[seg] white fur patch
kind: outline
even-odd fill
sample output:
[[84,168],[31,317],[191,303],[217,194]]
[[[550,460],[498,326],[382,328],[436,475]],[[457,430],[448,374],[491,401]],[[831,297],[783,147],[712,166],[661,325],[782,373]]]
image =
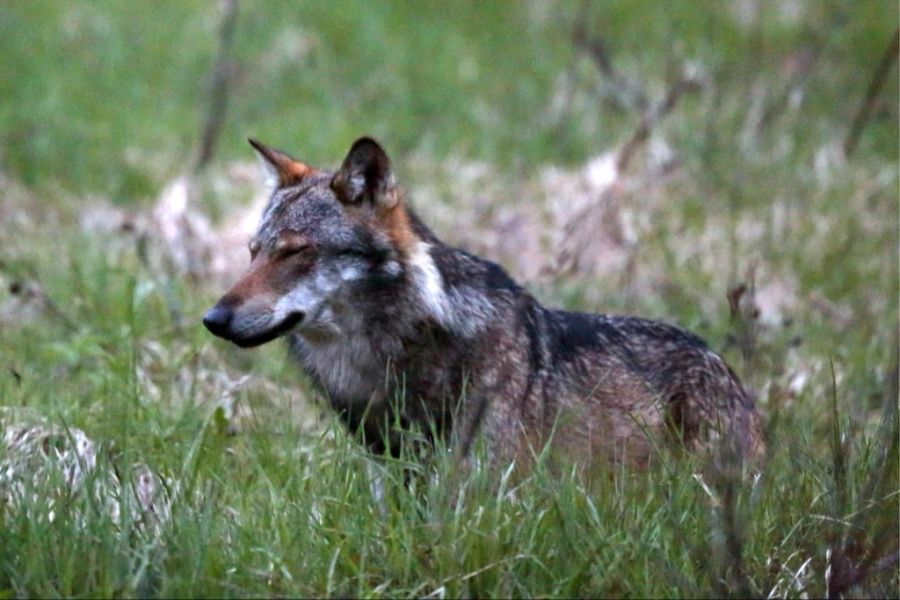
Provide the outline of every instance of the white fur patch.
[[385,368],[373,352],[370,339],[361,333],[359,324],[344,322],[339,335],[322,339],[314,339],[298,332],[306,351],[303,361],[305,368],[317,375],[325,388],[333,396],[341,398],[358,398],[375,400],[384,387]]
[[318,284],[325,282],[319,282],[312,278],[312,280],[303,280],[288,293],[280,298],[275,304],[272,317],[274,322],[280,322],[293,313],[302,312],[308,315],[323,302],[328,291]]
[[494,313],[494,307],[484,293],[474,286],[462,286],[448,290],[438,269],[430,253],[430,245],[423,241],[418,241],[410,254],[410,264],[413,274],[413,281],[428,314],[450,331],[468,338],[478,334],[490,320]]
[[390,260],[384,264],[383,269],[385,273],[394,277],[399,277],[402,272],[402,266],[398,261],[394,260]]
[[304,319],[293,331],[304,348],[303,359],[305,368],[315,374],[330,393],[339,397],[353,397],[370,398],[383,384],[383,365],[377,362],[371,346],[371,340],[364,335],[364,316],[354,310],[348,310],[347,299],[342,297],[342,288],[346,283],[364,277],[364,270],[360,265],[346,263],[334,264],[301,281],[276,303],[273,319],[283,319],[292,313],[300,311],[305,313]]
[[444,287],[443,279],[430,254],[430,244],[420,240],[415,244],[409,257],[410,264],[413,274],[414,283],[421,298],[429,313],[441,324],[448,325],[450,320],[448,299]]
[[257,157],[263,169],[264,179],[266,187],[270,194],[274,193],[278,188],[280,184],[280,175],[276,167],[260,153],[257,150]]
[[364,175],[360,172],[356,172],[354,171],[348,179],[348,188],[347,190],[348,194],[351,198],[356,199],[364,193],[366,183]]
[[343,283],[359,279],[363,276],[360,268],[354,265],[335,265],[331,268],[317,271],[313,276],[304,278],[289,292],[280,298],[274,306],[272,320],[279,323],[293,313],[303,312],[306,316],[301,326],[316,326],[315,322],[323,312],[335,292],[340,288]]

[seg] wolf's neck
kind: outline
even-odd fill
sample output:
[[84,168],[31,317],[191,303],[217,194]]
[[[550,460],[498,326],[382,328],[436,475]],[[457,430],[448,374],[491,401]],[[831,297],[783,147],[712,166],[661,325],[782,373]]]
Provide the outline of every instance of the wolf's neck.
[[[413,298],[418,309],[425,318],[432,321],[452,335],[470,339],[482,332],[493,318],[496,308],[488,296],[488,290],[478,269],[471,269],[472,273],[460,283],[459,272],[464,272],[475,266],[471,258],[461,251],[445,246],[435,238],[432,242],[417,240],[410,251],[408,262]],[[458,273],[453,284],[447,271],[452,267]],[[440,250],[443,259],[436,260],[435,250]]]

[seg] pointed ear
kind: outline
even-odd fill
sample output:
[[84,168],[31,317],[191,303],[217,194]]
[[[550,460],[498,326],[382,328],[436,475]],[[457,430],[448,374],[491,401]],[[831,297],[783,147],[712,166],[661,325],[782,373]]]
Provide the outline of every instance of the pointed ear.
[[334,176],[332,187],[342,202],[350,204],[359,204],[365,201],[371,202],[376,208],[385,209],[393,208],[398,203],[398,195],[388,156],[380,145],[373,138],[363,137],[354,142],[340,169]]
[[265,170],[267,183],[271,191],[298,183],[307,175],[313,171],[310,167],[282,152],[268,147],[253,138],[247,140],[257,153]]

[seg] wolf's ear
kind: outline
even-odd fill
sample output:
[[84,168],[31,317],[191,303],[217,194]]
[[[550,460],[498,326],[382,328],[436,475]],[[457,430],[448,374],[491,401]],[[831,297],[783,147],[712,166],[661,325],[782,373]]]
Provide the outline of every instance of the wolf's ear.
[[354,142],[340,169],[333,178],[332,187],[342,202],[350,204],[359,204],[366,200],[372,203],[376,208],[385,209],[393,208],[398,203],[398,196],[388,156],[380,145],[373,138],[363,137]]
[[247,140],[257,153],[265,170],[267,183],[271,191],[279,188],[296,184],[312,171],[310,167],[282,152],[268,147],[253,138]]

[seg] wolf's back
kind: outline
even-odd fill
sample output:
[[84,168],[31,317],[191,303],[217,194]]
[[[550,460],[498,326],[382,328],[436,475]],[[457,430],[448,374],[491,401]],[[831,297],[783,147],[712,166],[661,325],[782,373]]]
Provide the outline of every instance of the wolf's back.
[[[702,447],[714,438],[727,438],[741,455],[748,457],[759,454],[763,448],[760,422],[752,396],[721,357],[710,349],[701,338],[685,330],[662,322],[627,316],[615,316],[544,310],[553,376],[557,381],[553,389],[565,388],[592,409],[588,419],[600,420],[610,417],[610,412],[628,413],[613,435],[643,437],[648,429],[663,429],[676,434],[679,442],[692,449]],[[628,424],[638,415],[644,422]],[[608,433],[610,427],[594,427]]]

